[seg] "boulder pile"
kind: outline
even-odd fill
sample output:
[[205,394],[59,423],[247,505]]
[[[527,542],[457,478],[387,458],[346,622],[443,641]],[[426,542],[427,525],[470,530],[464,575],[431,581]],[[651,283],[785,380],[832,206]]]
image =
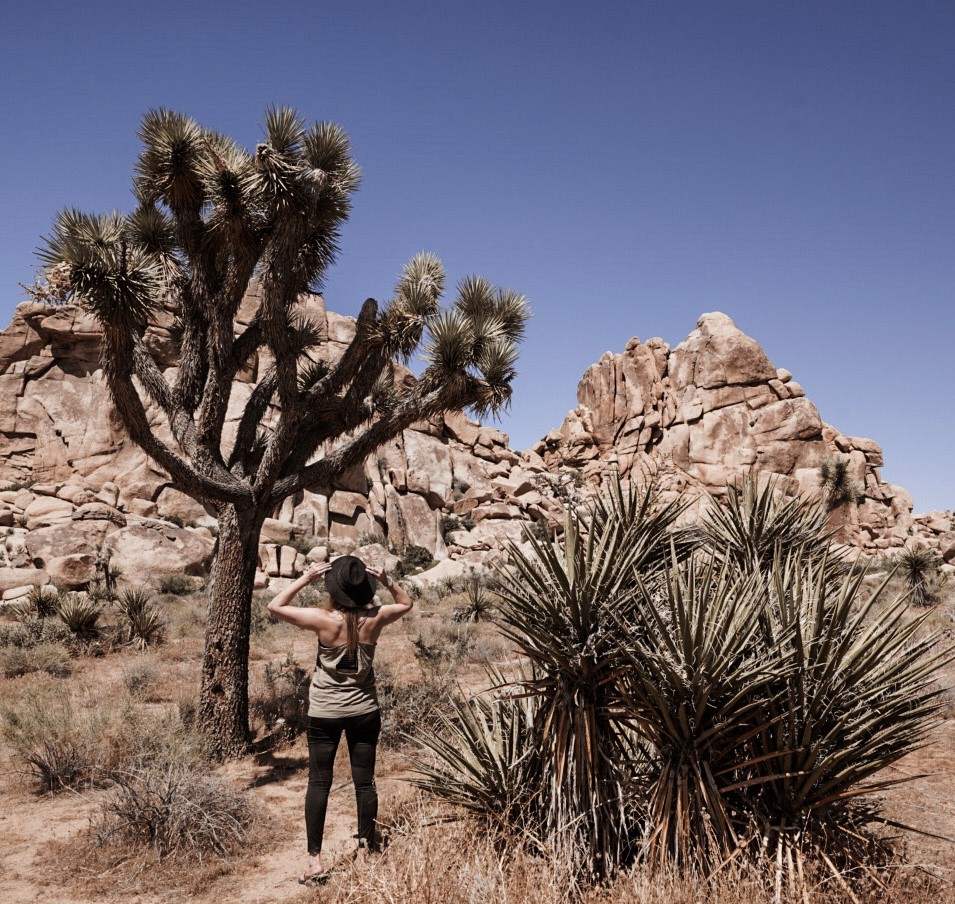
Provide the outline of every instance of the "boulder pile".
[[[775,475],[786,492],[819,493],[818,467],[827,456],[843,455],[866,500],[843,515],[846,538],[872,552],[903,545],[917,527],[937,538],[936,546],[951,549],[952,527],[931,516],[913,523],[908,493],[879,479],[882,451],[874,441],[846,436],[822,422],[816,409],[787,371],[774,368],[759,345],[722,314],[705,314],[687,340],[672,349],[660,339],[629,341],[623,354],[606,354],[584,374],[578,389],[578,406],[530,451],[512,451],[506,435],[458,413],[416,424],[333,485],[287,499],[263,527],[258,586],[275,585],[300,573],[310,560],[361,547],[391,563],[395,551],[420,546],[438,563],[423,579],[433,580],[487,567],[510,541],[520,541],[524,523],[561,520],[560,481],[571,475],[584,494],[615,468],[626,478],[654,470],[668,490],[720,494],[745,470]],[[80,307],[20,304],[9,327],[0,333],[0,591],[4,600],[20,597],[36,582],[77,588],[90,580],[101,557],[109,554],[127,576],[169,573],[204,574],[213,556],[216,521],[210,509],[176,490],[165,473],[128,439],[109,400],[100,359],[98,326]],[[327,310],[320,296],[302,298],[302,313],[324,329],[323,357],[336,361],[354,335],[355,321]],[[172,313],[162,310],[146,330],[145,342],[164,371],[176,368]],[[255,361],[240,375],[231,398],[224,441],[229,444],[264,361]],[[242,304],[236,329],[244,330],[259,304],[254,288]],[[173,442],[159,410],[150,404],[146,411],[162,439]]]

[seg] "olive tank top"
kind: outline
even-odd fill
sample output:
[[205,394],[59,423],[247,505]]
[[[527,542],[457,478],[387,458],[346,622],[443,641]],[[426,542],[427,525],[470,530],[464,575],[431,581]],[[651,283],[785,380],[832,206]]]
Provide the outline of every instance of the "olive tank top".
[[309,690],[309,716],[319,718],[337,718],[370,713],[379,709],[373,665],[376,644],[360,641],[354,658],[348,656],[347,643],[329,647],[319,644],[318,655]]

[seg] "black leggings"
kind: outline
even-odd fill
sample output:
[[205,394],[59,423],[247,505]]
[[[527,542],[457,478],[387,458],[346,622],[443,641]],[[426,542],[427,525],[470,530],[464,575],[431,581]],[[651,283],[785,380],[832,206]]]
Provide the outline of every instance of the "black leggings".
[[377,745],[381,729],[380,710],[356,716],[333,718],[308,718],[309,778],[305,801],[305,814],[308,854],[321,853],[329,791],[331,787],[334,762],[342,731],[346,736],[356,797],[358,821],[358,837],[371,847],[375,845],[375,824],[378,808],[378,799],[374,776]]

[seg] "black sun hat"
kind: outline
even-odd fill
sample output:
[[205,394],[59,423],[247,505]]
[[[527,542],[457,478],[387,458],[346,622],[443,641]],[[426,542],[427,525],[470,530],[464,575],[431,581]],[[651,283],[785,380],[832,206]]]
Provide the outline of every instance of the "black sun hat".
[[335,559],[331,564],[331,569],[325,574],[325,584],[335,603],[345,609],[354,609],[366,607],[373,599],[376,587],[376,580],[367,570],[365,564],[358,557],[347,555]]

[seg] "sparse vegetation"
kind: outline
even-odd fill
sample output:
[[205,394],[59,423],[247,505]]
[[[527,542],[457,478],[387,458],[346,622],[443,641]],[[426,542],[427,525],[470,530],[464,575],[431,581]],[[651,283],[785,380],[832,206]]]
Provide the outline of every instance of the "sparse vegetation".
[[250,699],[250,713],[254,724],[261,723],[263,738],[257,746],[279,747],[289,744],[307,728],[307,722],[309,673],[298,665],[290,652],[283,661],[264,663],[262,689]]
[[195,589],[195,580],[191,577],[181,573],[176,572],[159,575],[156,586],[159,592],[165,594],[181,596],[191,594]]

